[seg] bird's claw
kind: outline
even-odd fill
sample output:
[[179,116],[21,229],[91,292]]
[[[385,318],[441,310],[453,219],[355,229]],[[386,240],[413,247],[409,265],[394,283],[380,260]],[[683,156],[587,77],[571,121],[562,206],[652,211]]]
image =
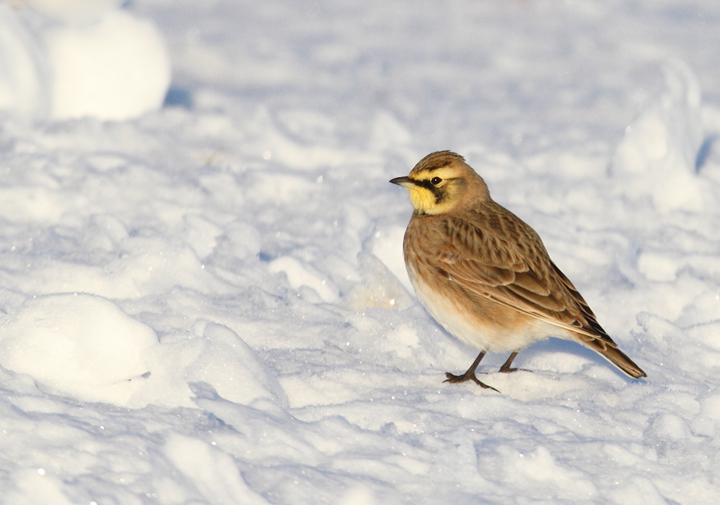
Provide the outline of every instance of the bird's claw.
[[500,393],[497,389],[482,382],[476,377],[474,373],[470,374],[457,375],[447,372],[446,375],[446,380],[442,382],[456,383],[460,383],[468,381],[473,381],[478,385],[485,389],[490,389]]

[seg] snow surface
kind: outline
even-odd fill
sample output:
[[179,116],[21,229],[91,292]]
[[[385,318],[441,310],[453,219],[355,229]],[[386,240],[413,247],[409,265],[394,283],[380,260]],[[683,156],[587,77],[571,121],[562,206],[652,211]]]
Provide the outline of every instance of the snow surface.
[[[720,504],[720,110],[720,4],[712,0],[479,1],[247,1],[135,0],[125,7],[131,15],[153,20],[164,35],[175,72],[164,108],[131,121],[33,121],[27,108],[0,116],[0,412],[0,503],[7,504],[503,504]],[[582,347],[552,338],[520,353],[517,374],[494,374],[506,355],[487,356],[482,379],[502,392],[442,383],[445,371],[463,372],[476,353],[443,332],[411,295],[401,256],[402,235],[411,211],[406,193],[387,180],[407,173],[422,156],[439,148],[459,151],[484,176],[494,197],[536,228],[559,267],[573,280],[617,342],[649,375],[634,382]],[[13,62],[17,84],[38,72],[31,42]]]
[[161,108],[171,80],[170,60],[163,37],[153,22],[117,8],[119,0],[29,0],[15,4],[0,3],[0,110],[14,111],[25,117],[64,119],[88,117],[110,120],[130,119]]

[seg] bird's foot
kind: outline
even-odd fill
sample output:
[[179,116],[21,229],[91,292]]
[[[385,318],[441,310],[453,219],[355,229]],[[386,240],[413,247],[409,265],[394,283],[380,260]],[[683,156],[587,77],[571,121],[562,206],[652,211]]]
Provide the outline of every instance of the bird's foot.
[[502,366],[498,371],[500,373],[511,373],[519,371],[528,372],[533,372],[532,370],[521,368],[515,368]]
[[473,381],[478,385],[485,389],[490,389],[500,393],[497,389],[482,382],[476,377],[474,371],[473,372],[460,375],[456,375],[449,372],[446,373],[446,380],[442,382],[456,383],[460,383],[468,381]]

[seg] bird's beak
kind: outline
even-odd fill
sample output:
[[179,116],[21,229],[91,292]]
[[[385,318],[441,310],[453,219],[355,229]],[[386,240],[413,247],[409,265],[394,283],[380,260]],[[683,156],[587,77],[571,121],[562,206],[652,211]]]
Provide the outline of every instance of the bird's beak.
[[415,186],[415,181],[406,176],[402,176],[404,177],[398,177],[391,180],[389,182],[408,188]]

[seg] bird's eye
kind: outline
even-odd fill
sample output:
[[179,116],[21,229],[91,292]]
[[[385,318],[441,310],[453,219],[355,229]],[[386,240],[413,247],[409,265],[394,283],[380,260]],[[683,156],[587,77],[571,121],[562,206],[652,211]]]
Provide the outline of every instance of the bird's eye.
[[436,186],[442,182],[442,179],[438,177],[435,177],[431,179],[431,183]]

